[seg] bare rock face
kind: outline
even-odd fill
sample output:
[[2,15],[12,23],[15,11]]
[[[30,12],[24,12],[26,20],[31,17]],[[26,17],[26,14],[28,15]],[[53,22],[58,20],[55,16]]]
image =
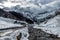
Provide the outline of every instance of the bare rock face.
[[0,9],[0,17],[2,17],[14,19],[18,20],[18,18],[13,15],[12,14],[8,12],[3,10],[4,9]]

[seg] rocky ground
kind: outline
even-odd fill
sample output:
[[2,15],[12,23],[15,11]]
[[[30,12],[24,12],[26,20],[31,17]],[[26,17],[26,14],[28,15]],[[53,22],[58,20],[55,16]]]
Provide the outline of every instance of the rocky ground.
[[29,40],[60,40],[60,37],[59,39],[56,35],[50,34],[49,34],[45,32],[40,29],[36,29],[36,28],[29,27],[29,33],[30,37],[29,35]]

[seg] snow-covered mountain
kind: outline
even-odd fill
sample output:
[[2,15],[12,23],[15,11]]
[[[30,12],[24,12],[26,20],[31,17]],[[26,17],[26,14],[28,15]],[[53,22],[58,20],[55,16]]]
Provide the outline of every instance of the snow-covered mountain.
[[[58,37],[60,37],[60,32],[59,31],[60,31],[59,26],[57,27],[56,25],[59,24],[58,22],[55,22],[59,20],[56,20],[56,18],[55,18],[50,21],[50,20],[45,25],[43,21],[44,21],[51,18],[51,17],[54,17],[57,14],[56,11],[60,11],[60,0],[2,0],[0,1],[0,8],[8,12],[8,13],[11,13],[11,12],[16,12],[16,14],[15,15],[18,14],[19,17],[20,17],[20,14],[23,15],[25,18],[27,18],[35,22],[40,23],[40,22],[43,22],[43,23],[40,24],[41,24],[36,26],[35,24],[35,27],[41,29],[44,31],[48,33],[51,33],[52,32],[52,34],[58,34]],[[4,21],[5,19],[0,18],[1,23],[0,24],[2,23],[3,24],[3,22],[5,22],[5,24],[4,25],[6,25],[7,24],[7,26],[6,27],[9,27],[11,25],[11,26],[15,26],[15,24],[12,23],[12,24],[9,22],[9,25],[8,22],[6,22]],[[37,26],[41,26],[41,25],[45,27],[37,27]],[[60,16],[57,16],[57,17],[60,17]],[[51,24],[50,26],[49,24]],[[55,31],[54,29],[56,29]],[[2,19],[2,20],[1,19]],[[53,21],[53,22],[52,21]],[[56,24],[57,23],[57,24]],[[17,24],[16,24],[17,25]],[[52,25],[53,24],[53,25]],[[19,25],[18,25],[19,26]],[[48,25],[48,26],[47,25]],[[3,27],[4,28],[4,27]],[[47,31],[46,31],[47,30]]]
[[46,20],[47,17],[51,18],[49,17],[54,16],[57,14],[54,12],[60,9],[60,0],[3,0],[1,4],[0,2],[0,8],[4,9],[6,11],[14,11],[22,14],[23,16],[28,18],[36,22],[39,22],[40,24],[41,20],[43,21]]

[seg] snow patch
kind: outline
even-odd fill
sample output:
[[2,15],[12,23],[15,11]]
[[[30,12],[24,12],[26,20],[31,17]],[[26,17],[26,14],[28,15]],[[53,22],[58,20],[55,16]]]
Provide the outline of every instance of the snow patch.
[[11,19],[0,17],[0,29],[8,28],[15,27],[22,27],[24,25],[18,24],[14,24],[14,20],[12,19]]
[[[60,15],[57,16],[49,20],[46,23],[44,22],[39,25],[34,26],[34,28],[41,29],[46,32],[50,34],[58,35],[58,37],[60,37],[60,32],[59,31],[60,31],[60,19],[59,19]],[[59,21],[58,21],[59,20]]]

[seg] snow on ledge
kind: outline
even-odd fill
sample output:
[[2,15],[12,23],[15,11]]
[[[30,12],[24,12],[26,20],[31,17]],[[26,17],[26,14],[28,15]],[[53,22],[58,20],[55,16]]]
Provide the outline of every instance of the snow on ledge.
[[7,18],[0,17],[0,29],[10,28],[13,27],[11,28],[16,27],[23,27],[23,25],[19,24],[14,24],[14,22],[15,20]]

